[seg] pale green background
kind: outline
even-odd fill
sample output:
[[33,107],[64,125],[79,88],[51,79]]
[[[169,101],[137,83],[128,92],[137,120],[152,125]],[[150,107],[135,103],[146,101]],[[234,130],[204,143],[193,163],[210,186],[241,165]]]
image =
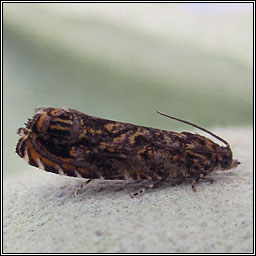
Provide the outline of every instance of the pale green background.
[[217,126],[252,126],[253,75],[252,66],[252,35],[253,4],[247,4],[93,4],[60,4],[4,3],[3,68],[4,117],[3,121],[4,157],[4,176],[19,172],[30,167],[13,152],[18,138],[16,131],[33,113],[33,109],[39,107],[67,107],[76,109],[88,114],[121,121],[170,130],[187,130],[191,128],[159,116],[154,112],[157,110],[189,120],[209,128]]

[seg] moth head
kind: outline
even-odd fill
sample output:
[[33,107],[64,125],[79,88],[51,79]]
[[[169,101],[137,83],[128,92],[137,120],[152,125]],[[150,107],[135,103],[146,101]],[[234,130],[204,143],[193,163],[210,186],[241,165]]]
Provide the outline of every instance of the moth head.
[[218,162],[218,169],[225,171],[236,167],[241,163],[238,160],[234,159],[233,160],[233,155],[231,149],[228,147],[220,147],[222,148],[221,153],[217,154]]

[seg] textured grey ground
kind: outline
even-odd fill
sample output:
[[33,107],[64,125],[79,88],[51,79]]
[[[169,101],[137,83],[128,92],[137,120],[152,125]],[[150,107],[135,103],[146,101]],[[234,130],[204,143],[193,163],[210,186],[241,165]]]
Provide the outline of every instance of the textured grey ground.
[[73,196],[76,189],[83,180],[59,176],[30,168],[19,177],[5,179],[4,186],[4,241],[3,246],[4,252],[34,253],[73,252],[79,253],[92,252],[166,252],[170,253],[221,252],[229,253],[234,252],[247,253],[253,251],[253,177],[252,128],[234,128],[232,129],[215,129],[215,131],[229,141],[232,147],[234,154],[242,163],[239,167],[231,171],[213,174],[215,182],[211,184],[205,181],[197,185],[197,193],[192,192],[190,184],[183,184],[177,187],[165,186],[148,192],[141,196],[131,199],[121,182],[113,182],[99,181],[88,185],[84,191],[76,197]]

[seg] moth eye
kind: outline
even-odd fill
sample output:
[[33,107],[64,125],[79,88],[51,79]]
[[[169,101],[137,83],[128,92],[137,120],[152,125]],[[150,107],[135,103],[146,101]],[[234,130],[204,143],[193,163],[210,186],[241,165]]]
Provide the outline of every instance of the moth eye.
[[221,162],[221,168],[226,169],[230,167],[232,162],[232,159],[230,158],[225,158],[227,159],[223,159]]

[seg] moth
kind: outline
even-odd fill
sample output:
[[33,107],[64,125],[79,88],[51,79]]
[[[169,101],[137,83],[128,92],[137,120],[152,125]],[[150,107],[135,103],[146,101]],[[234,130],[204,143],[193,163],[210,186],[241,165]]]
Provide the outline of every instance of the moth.
[[[237,166],[241,162],[233,159],[233,154],[228,142],[211,132],[199,126],[184,120],[158,112],[161,115],[193,126],[211,135],[226,145],[224,147],[201,135],[188,132],[174,132],[103,119],[87,115],[72,109],[50,108],[37,108],[33,117],[25,124],[26,128],[19,128],[18,133],[20,137],[16,147],[16,153],[29,164],[43,170],[57,174],[88,179],[87,183],[95,179],[103,178],[109,180],[148,180],[150,188],[156,187],[166,181],[182,182],[186,180],[191,180],[193,190],[196,191],[194,183],[216,169],[228,170]],[[132,195],[134,196],[145,191],[146,187]]]

